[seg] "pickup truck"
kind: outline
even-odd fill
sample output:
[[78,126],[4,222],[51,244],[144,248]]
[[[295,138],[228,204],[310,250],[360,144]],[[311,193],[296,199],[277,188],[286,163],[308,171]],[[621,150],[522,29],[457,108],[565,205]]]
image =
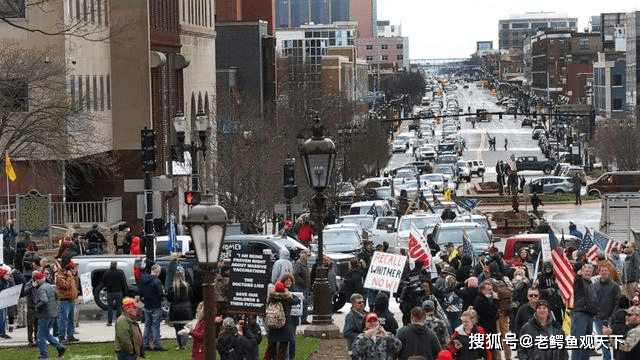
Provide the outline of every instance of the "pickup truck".
[[550,174],[555,167],[557,161],[545,160],[538,160],[537,156],[521,156],[516,159],[516,162],[518,171],[529,170],[536,170],[543,171],[546,175]]

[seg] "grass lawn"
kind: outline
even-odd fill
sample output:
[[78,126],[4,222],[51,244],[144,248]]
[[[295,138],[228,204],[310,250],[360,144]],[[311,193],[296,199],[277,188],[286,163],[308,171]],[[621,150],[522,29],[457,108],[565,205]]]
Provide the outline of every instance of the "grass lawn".
[[[66,344],[67,350],[65,354],[65,360],[85,360],[116,359],[116,355],[113,349],[113,343],[84,343]],[[186,350],[176,351],[177,344],[175,339],[162,340],[162,346],[170,351],[163,352],[147,352],[145,355],[147,360],[186,360],[191,359],[191,348],[189,344]],[[13,347],[1,348],[2,355],[2,359],[19,360],[31,360],[39,358],[39,352],[37,348],[24,346],[25,347]],[[296,359],[304,360],[314,351],[320,346],[320,339],[308,337],[298,336],[296,346]],[[267,340],[264,335],[260,347],[260,358],[264,358],[264,354],[267,344]],[[57,352],[53,346],[49,346],[49,359],[57,359]],[[219,354],[215,355],[219,359]]]

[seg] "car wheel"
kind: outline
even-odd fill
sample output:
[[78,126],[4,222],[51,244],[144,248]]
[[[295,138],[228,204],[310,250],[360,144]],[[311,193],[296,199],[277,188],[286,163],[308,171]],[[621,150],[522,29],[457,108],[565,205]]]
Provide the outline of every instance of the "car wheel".
[[548,166],[547,166],[543,168],[543,172],[547,175],[549,175],[551,173],[552,169],[552,167]]
[[559,195],[563,195],[564,193],[565,192],[559,189],[555,191],[554,190],[554,194]]
[[588,195],[591,196],[595,197],[600,198],[601,196],[600,192],[596,190],[593,190],[589,192]]
[[108,309],[108,294],[106,288],[103,283],[104,282],[100,282],[94,289],[94,301],[101,309],[106,310]]
[[484,173],[484,170],[478,170],[477,174],[478,174],[479,177],[482,177]]

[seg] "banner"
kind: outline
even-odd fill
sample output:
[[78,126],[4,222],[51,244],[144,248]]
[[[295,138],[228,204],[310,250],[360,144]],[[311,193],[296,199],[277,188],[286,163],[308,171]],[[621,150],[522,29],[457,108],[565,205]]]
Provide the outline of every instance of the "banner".
[[94,299],[92,286],[91,281],[91,274],[87,272],[80,275],[80,281],[82,290],[83,304],[92,304],[94,303]]
[[409,236],[409,240],[408,247],[409,257],[413,260],[421,260],[425,269],[428,268],[431,274],[433,275],[437,274],[437,271],[434,260],[433,262],[430,249],[424,238],[414,224],[412,224],[410,229]]
[[364,285],[364,288],[386,291],[393,293],[396,292],[400,284],[403,270],[407,259],[406,256],[375,251],[372,256],[371,261]]
[[252,314],[264,316],[267,303],[267,286],[270,281],[271,268],[270,259],[270,255],[241,253],[238,251],[232,251],[231,260],[231,271],[229,285],[229,300],[230,306],[228,312],[232,314]]
[[9,307],[15,305],[17,305],[19,300],[21,291],[24,284],[20,284],[0,291],[0,309]]

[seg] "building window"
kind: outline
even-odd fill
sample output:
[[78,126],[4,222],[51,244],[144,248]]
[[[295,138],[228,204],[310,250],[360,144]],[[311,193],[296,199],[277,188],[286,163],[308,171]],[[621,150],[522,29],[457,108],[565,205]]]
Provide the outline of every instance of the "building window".
[[0,78],[0,99],[3,99],[0,103],[0,111],[9,111],[13,112],[18,111],[28,111],[28,81],[24,78]]
[[589,47],[589,40],[587,39],[580,39],[579,44],[580,49],[588,49]]
[[107,105],[107,109],[109,110],[111,109],[111,105],[110,88],[110,76],[108,75],[106,75],[106,93]]
[[94,24],[95,24],[95,4],[93,0],[89,0],[91,1],[90,7],[91,15],[91,23]]
[[617,111],[623,110],[622,107],[622,99],[618,98],[613,98],[612,101],[612,110]]
[[386,44],[381,44],[381,49],[384,50],[388,49],[388,45]]
[[403,55],[401,54],[399,55],[397,55],[396,58],[398,60],[403,60]]
[[84,103],[83,92],[83,80],[82,76],[78,76],[78,103],[77,101],[78,106],[78,110],[82,110],[83,108]]
[[366,56],[366,61],[373,61],[373,56]]
[[622,86],[622,76],[619,74],[614,74],[612,77],[612,86]]
[[25,18],[26,12],[25,0],[0,0],[0,18]]
[[107,26],[108,24],[109,11],[108,4],[108,0],[104,0],[104,25]]
[[367,46],[366,44],[366,50],[373,50],[373,45],[368,44]]
[[401,44],[396,44],[396,49],[401,50],[403,49],[403,44],[399,43]]
[[388,61],[388,55],[381,55],[381,61]]
[[104,77],[102,74],[100,77],[100,107],[101,111],[103,111],[105,110],[105,106],[104,95],[105,97],[104,88]]
[[86,90],[85,94],[86,102],[86,107],[89,112],[91,109],[91,91],[90,76],[88,75],[86,75]]

